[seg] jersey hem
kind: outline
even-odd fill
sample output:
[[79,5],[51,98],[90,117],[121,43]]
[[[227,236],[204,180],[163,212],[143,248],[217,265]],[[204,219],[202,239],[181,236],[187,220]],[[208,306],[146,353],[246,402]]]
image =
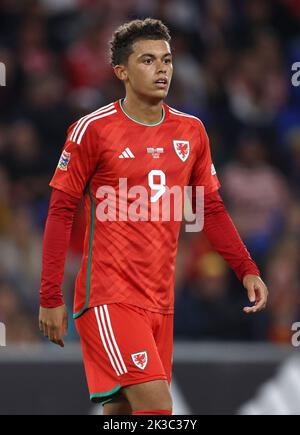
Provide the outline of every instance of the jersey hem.
[[82,309],[78,311],[73,314],[73,319],[76,319],[86,312],[88,309],[100,306],[100,305],[104,305],[117,304],[115,303],[130,305],[140,308],[144,309],[144,310],[156,313],[158,313],[166,315],[170,314],[174,315],[174,307],[170,308],[164,309],[153,307],[149,307],[142,305],[135,304],[131,303],[131,304],[127,303],[123,300],[117,300],[108,302],[106,301],[96,302],[88,306],[86,306]]

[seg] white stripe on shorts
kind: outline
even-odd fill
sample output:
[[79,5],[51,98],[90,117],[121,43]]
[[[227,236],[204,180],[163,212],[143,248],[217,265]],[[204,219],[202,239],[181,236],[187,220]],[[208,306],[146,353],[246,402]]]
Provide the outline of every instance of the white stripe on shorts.
[[99,314],[97,308],[98,307],[94,307],[94,311],[95,313],[98,326],[101,340],[108,356],[112,366],[114,369],[118,377],[120,374],[118,370],[115,365],[115,363],[110,352],[108,348],[105,340],[101,322],[100,321]]
[[111,336],[114,346],[117,352],[118,357],[123,369],[124,373],[127,373],[127,369],[125,364],[118,346],[116,342],[110,319],[110,317],[107,305],[104,305],[104,309],[108,326]]

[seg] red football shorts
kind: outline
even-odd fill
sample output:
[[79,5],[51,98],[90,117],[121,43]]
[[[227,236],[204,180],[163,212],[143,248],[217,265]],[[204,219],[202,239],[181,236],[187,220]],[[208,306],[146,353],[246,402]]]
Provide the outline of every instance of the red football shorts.
[[87,381],[91,400],[103,404],[110,401],[122,387],[154,380],[167,380],[170,386],[171,378],[173,346],[173,314],[163,314],[151,312],[135,306],[121,303],[114,303],[88,309],[85,313],[75,320],[76,327],[80,338]]

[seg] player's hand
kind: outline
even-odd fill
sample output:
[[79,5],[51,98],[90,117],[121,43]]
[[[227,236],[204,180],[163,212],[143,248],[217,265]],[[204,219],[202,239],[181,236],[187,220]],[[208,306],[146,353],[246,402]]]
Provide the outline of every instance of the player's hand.
[[50,341],[64,348],[63,336],[67,336],[68,322],[68,316],[66,307],[67,306],[63,305],[56,308],[46,308],[40,307],[39,316],[39,329],[43,332],[44,336],[48,337]]
[[248,314],[257,312],[262,310],[266,307],[268,295],[268,290],[265,284],[261,278],[255,275],[247,274],[243,280],[243,284],[246,289],[248,293],[248,297],[251,303],[255,303],[255,305],[250,307],[244,307],[243,311]]

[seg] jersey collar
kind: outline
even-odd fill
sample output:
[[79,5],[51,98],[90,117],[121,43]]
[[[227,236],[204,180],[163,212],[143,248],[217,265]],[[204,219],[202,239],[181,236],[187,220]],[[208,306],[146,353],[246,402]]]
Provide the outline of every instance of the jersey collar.
[[159,122],[153,124],[143,123],[135,119],[128,114],[127,113],[124,108],[123,105],[124,98],[122,98],[117,102],[119,102],[119,106],[124,115],[132,121],[140,125],[151,127],[154,127],[159,125],[162,124],[165,119],[166,115],[166,112],[165,105],[163,105],[162,110],[162,116]]

